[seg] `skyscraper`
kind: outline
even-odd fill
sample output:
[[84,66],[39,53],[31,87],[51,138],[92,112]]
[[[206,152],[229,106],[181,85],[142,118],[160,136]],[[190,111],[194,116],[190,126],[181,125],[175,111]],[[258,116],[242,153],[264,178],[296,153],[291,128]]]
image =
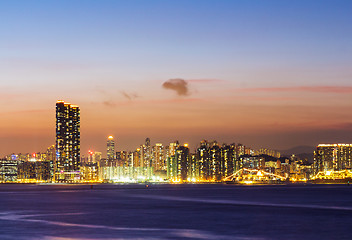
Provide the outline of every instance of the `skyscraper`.
[[153,164],[154,170],[166,170],[166,167],[164,149],[163,145],[160,143],[156,143],[155,147],[154,145],[153,158]]
[[321,171],[325,171],[336,170],[338,171],[346,169],[350,169],[352,166],[352,144],[319,144],[316,151],[314,153],[314,173],[316,174]]
[[190,175],[189,173],[190,167],[190,155],[189,151],[188,144],[183,145],[185,146],[179,146],[176,150],[175,155],[177,167],[176,166],[177,175],[177,179],[181,181],[186,181]]
[[115,150],[115,144],[113,136],[109,136],[107,142],[107,159],[109,163],[110,163],[116,159]]
[[209,150],[210,156],[209,154],[210,173],[210,178],[213,180],[221,180],[222,176],[222,165],[223,167],[221,156],[221,149],[219,145],[218,145],[216,141],[215,140],[212,144],[212,145]]
[[223,164],[222,168],[222,172],[223,176],[221,177],[226,177],[232,175],[237,170],[237,162],[236,155],[235,144],[228,145],[224,143],[221,149],[221,159],[222,157],[221,163]]
[[47,156],[46,160],[49,162],[50,166],[50,178],[53,179],[54,177],[54,165],[56,158],[56,152],[55,145],[53,145],[49,147],[46,152],[46,158]]
[[79,180],[80,160],[80,110],[78,106],[59,100],[56,104],[56,160],[54,165],[55,179],[57,181],[72,181]]
[[204,141],[201,141],[200,146],[196,151],[197,159],[199,167],[198,166],[199,171],[198,175],[201,180],[209,180],[210,178],[210,158],[209,145],[207,141],[206,140],[202,140]]
[[169,144],[168,151],[165,153],[167,154],[166,159],[167,171],[167,175],[170,179],[175,180],[177,179],[177,164],[175,155],[176,151],[176,149],[179,147],[179,143],[180,142],[176,141]]
[[142,153],[142,159],[143,167],[152,167],[152,163],[151,150],[150,139],[148,138],[146,138],[145,143],[145,145],[141,146]]

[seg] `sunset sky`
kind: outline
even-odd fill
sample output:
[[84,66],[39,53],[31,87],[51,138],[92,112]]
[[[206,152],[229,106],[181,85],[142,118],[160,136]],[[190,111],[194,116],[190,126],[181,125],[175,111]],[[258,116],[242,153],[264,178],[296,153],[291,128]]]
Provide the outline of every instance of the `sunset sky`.
[[182,143],[189,142],[192,152],[200,140],[205,139],[229,143],[242,143],[254,148],[265,147],[275,149],[284,149],[300,145],[314,146],[319,143],[352,142],[352,1],[318,1],[314,0],[276,1],[218,1],[197,0],[157,1],[115,1],[111,0],[93,1],[84,0],[66,1],[0,1],[0,157],[10,153],[43,152],[49,146],[55,143],[55,102],[60,99],[79,105],[81,110],[81,130],[82,156],[90,149],[105,153],[107,135],[115,135],[118,150],[133,150],[149,136],[152,143],[160,142],[166,144],[177,139]]

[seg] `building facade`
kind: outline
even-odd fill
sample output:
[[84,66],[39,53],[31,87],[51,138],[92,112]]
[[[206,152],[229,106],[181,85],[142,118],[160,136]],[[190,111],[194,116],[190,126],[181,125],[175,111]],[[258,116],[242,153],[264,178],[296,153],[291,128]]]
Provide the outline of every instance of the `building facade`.
[[114,161],[116,159],[115,150],[115,142],[113,136],[109,136],[107,142],[107,161],[110,162]]
[[346,169],[351,169],[352,165],[352,144],[319,144],[314,154],[314,173],[316,174],[319,172],[334,170],[338,171]]
[[78,106],[59,100],[56,104],[56,157],[54,167],[55,177],[55,181],[75,181],[79,180],[80,162],[80,110]]
[[187,181],[191,174],[189,173],[191,172],[190,165],[190,154],[189,149],[187,144],[183,145],[185,146],[179,146],[176,150],[175,154],[176,168],[176,176],[177,180],[183,181]]

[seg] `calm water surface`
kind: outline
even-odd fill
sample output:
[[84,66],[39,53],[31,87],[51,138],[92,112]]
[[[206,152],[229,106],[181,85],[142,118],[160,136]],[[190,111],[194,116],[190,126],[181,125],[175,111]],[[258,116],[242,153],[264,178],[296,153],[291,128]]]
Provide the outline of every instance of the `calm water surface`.
[[257,186],[213,185],[156,185],[151,184],[148,188],[144,185],[96,185],[91,190],[89,185],[0,185],[0,239],[42,239],[55,240],[78,239],[240,239],[352,239],[352,186],[342,185],[277,186]]

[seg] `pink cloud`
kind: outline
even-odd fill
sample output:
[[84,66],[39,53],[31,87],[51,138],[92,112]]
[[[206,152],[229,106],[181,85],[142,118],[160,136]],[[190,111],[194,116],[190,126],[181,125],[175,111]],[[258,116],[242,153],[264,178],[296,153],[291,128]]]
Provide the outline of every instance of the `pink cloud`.
[[344,122],[346,123],[341,123],[333,125],[332,128],[335,129],[347,129],[351,130],[352,128],[352,122]]
[[200,102],[204,101],[204,100],[197,98],[187,98],[185,99],[176,99],[160,100],[155,100],[147,101],[145,102],[152,103],[160,104],[169,103],[187,103],[196,102]]
[[[294,100],[298,100],[298,98],[288,97],[264,97],[252,96],[247,98],[249,99],[248,100],[266,101],[285,101]],[[243,100],[243,97],[242,98]]]
[[255,92],[306,92],[327,93],[340,93],[338,94],[352,93],[352,86],[299,86],[297,87],[280,87],[260,88],[242,88],[236,89],[236,91]]
[[193,83],[216,83],[225,82],[225,80],[217,79],[190,79],[185,81],[188,81],[186,82]]
[[216,99],[222,101],[238,100],[242,100],[251,101],[251,100],[256,101],[288,101],[299,100],[299,98],[293,97],[288,97],[284,96],[280,97],[270,96],[232,96],[228,97],[220,97]]
[[[197,98],[190,98],[182,99],[179,98],[175,99],[159,99],[145,100],[125,101],[110,101],[112,100],[100,102],[102,104],[108,107],[114,107],[130,105],[150,104],[170,104],[187,103],[200,102],[204,101],[204,100]],[[92,102],[92,104],[96,104],[98,102]]]

